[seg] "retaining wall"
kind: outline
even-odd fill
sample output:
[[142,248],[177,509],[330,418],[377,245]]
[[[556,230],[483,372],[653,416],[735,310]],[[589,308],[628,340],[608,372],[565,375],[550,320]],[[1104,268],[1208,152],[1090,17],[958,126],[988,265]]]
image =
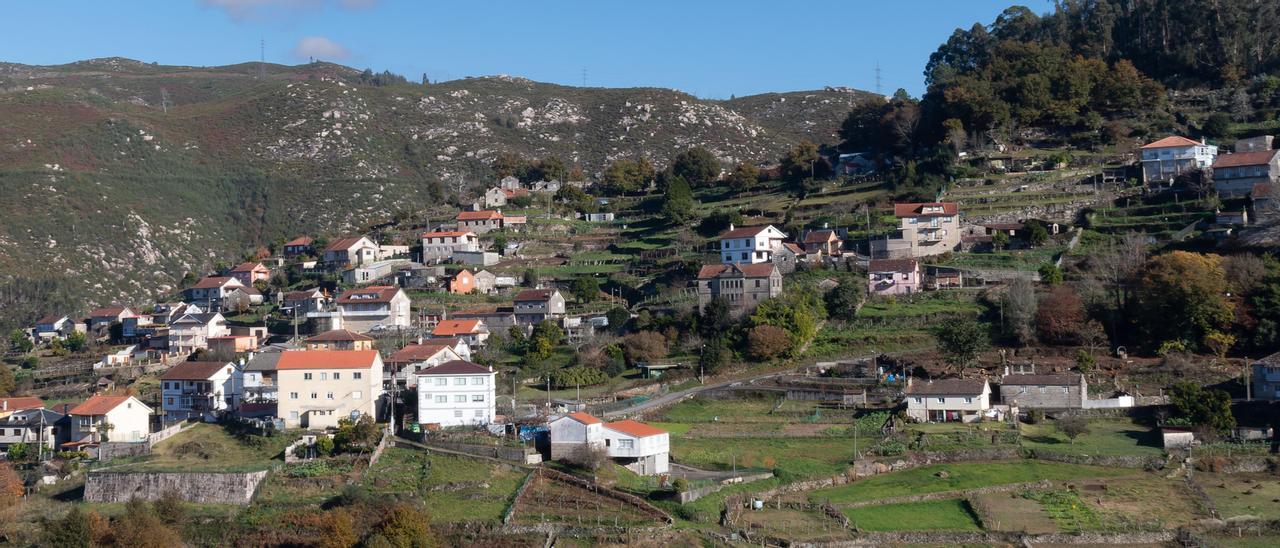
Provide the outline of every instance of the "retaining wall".
[[260,482],[267,476],[268,472],[264,471],[241,473],[200,473],[90,472],[86,478],[84,500],[88,502],[126,502],[135,497],[145,500],[157,500],[166,493],[174,492],[186,502],[201,503],[246,505],[250,503]]
[[439,442],[428,440],[422,443],[426,446],[478,456],[510,461],[521,464],[539,464],[542,460],[540,454],[525,447],[509,447]]

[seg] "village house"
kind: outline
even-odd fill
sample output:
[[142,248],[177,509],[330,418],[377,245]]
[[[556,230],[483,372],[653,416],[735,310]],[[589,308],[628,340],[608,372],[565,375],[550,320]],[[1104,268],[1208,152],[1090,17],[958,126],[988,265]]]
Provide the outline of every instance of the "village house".
[[957,204],[952,202],[939,202],[935,203],[903,203],[894,205],[894,213],[900,223],[897,235],[880,240],[873,240],[871,246],[873,258],[890,259],[917,258],[941,254],[957,250],[960,246],[962,235]]
[[70,432],[70,421],[61,413],[41,408],[33,408],[16,411],[0,418],[0,451],[7,452],[13,444],[24,444],[30,452],[43,445],[47,451],[53,451],[68,439]]
[[493,273],[486,270],[481,270],[474,273],[474,291],[484,294],[494,294],[497,290],[497,276]]
[[496,208],[505,206],[509,201],[519,197],[526,197],[531,195],[528,190],[519,188],[511,189],[496,187],[488,190],[484,195],[484,206],[487,208]]
[[843,242],[834,230],[825,229],[811,231],[804,237],[803,246],[805,252],[822,256],[837,257],[842,254]]
[[313,249],[314,241],[311,237],[303,235],[296,238],[285,243],[283,247],[283,256],[286,258],[294,258],[301,255],[309,255],[313,253]]
[[343,238],[332,242],[324,251],[321,259],[324,263],[336,267],[357,266],[378,261],[379,245],[365,236]]
[[400,267],[408,263],[406,259],[391,259],[371,262],[349,268],[343,271],[342,276],[344,282],[352,285],[374,283],[379,282],[390,276]]
[[253,286],[256,281],[269,281],[272,271],[260,262],[245,262],[231,269],[229,275],[235,278],[246,286]]
[[34,326],[31,331],[31,337],[37,342],[48,342],[54,339],[62,340],[72,333],[76,330],[75,322],[67,315],[52,314],[42,317],[36,321]]
[[666,474],[669,470],[670,441],[668,432],[633,420],[623,420],[607,423],[587,413],[577,412],[559,417],[549,422],[551,459],[575,461],[584,460],[591,451],[604,451],[607,456],[635,473],[642,475]]
[[43,401],[38,397],[16,397],[0,398],[0,418],[5,417],[15,412],[30,409],[40,409],[45,407]]
[[868,262],[868,288],[872,295],[900,295],[917,293],[921,288],[921,272],[919,264],[915,259],[874,259]]
[[919,381],[909,378],[906,392],[907,416],[915,421],[926,422],[979,422],[990,409],[990,387],[986,380],[960,379],[946,379],[927,381]]
[[594,213],[586,213],[581,216],[586,222],[600,223],[607,223],[614,222],[615,218],[615,214],[612,212],[598,212]]
[[305,340],[307,350],[373,350],[374,338],[344,329],[337,330],[330,330],[313,336]]
[[508,230],[518,232],[522,230],[527,224],[527,216],[504,215],[502,218],[502,228]]
[[477,319],[482,320],[485,326],[492,332],[504,332],[510,328],[519,324],[516,318],[514,306],[493,306],[460,310],[450,315],[455,319]]
[[1243,198],[1247,197],[1257,183],[1274,184],[1280,181],[1280,150],[1268,149],[1219,155],[1213,163],[1213,185],[1220,197],[1224,199]]
[[349,290],[337,298],[337,305],[341,320],[341,327],[355,331],[366,332],[380,326],[386,329],[410,327],[410,300],[403,290],[393,286],[372,286],[364,288]]
[[150,420],[153,410],[136,397],[130,396],[96,395],[70,410],[72,432],[67,443],[76,446],[106,442],[144,442],[150,432]]
[[1145,184],[1170,182],[1180,174],[1195,170],[1207,170],[1213,165],[1219,149],[1212,145],[1208,145],[1202,141],[1198,142],[1181,136],[1169,136],[1143,146],[1140,150],[1143,178]]
[[518,293],[514,298],[514,308],[516,323],[521,324],[535,324],[544,320],[563,317],[566,312],[566,301],[562,294],[556,289],[526,289]]
[[730,224],[730,229],[719,235],[721,261],[725,264],[751,264],[768,263],[773,261],[773,255],[781,246],[787,235],[771,225],[737,228]]
[[782,275],[773,263],[764,264],[723,264],[702,266],[697,277],[697,287],[699,310],[703,310],[713,299],[720,298],[726,302],[734,316],[749,314],[761,301],[779,296],[782,291]]
[[469,347],[476,348],[484,346],[490,332],[483,322],[477,319],[455,319],[440,321],[435,327],[432,333],[432,338],[458,338],[466,341]]
[[185,419],[212,416],[222,412],[233,411],[239,406],[242,396],[243,372],[235,362],[211,361],[190,361],[180,363],[167,370],[160,376],[161,386],[162,408],[169,418]]
[[798,244],[791,242],[783,242],[781,246],[773,253],[772,261],[781,273],[785,275],[795,271],[798,264],[809,260],[810,254],[805,251],[803,247]]
[[89,314],[85,323],[88,331],[92,333],[96,333],[100,334],[105,332],[109,326],[115,323],[122,323],[125,318],[137,315],[128,307],[107,307],[93,310]]
[[502,178],[499,182],[499,188],[506,190],[514,190],[522,188],[522,185],[520,181],[517,177],[508,175]]
[[434,337],[425,340],[419,339],[420,344],[443,344],[449,346],[462,360],[471,360],[471,348],[469,344],[465,339],[457,337]]
[[463,359],[448,341],[444,340],[421,341],[407,345],[394,353],[386,359],[387,370],[383,378],[389,383],[394,376],[395,382],[411,387],[416,386],[417,381],[415,374],[419,371],[431,368],[447,362]]
[[232,356],[253,351],[258,349],[260,342],[259,337],[251,335],[232,334],[228,335],[209,337],[207,340],[208,349],[211,354],[219,356]]
[[184,300],[189,303],[197,304],[206,309],[213,309],[222,307],[224,299],[231,290],[238,288],[245,287],[244,283],[235,278],[227,276],[209,276],[202,279],[192,286],[184,290]]
[[307,350],[282,352],[276,364],[276,381],[278,388],[277,410],[288,428],[324,429],[336,427],[340,419],[366,416],[376,417],[377,403],[383,393],[382,384],[383,361],[376,350],[353,351]]
[[326,298],[323,292],[317,288],[307,290],[293,291],[285,293],[282,300],[282,309],[287,309],[286,311],[290,316],[297,317],[305,317],[307,313],[321,311],[326,307],[324,305]]
[[[276,382],[276,367],[280,357],[285,351],[273,351],[250,354],[243,368],[243,382],[242,386],[244,402],[255,404],[275,404],[278,398],[278,386]],[[263,410],[266,415],[277,416],[275,407]],[[242,404],[241,415],[246,414]]]
[[176,320],[169,325],[169,336],[168,347],[170,351],[182,355],[188,355],[200,349],[207,349],[209,338],[227,336],[231,333],[222,314],[216,311],[208,313],[189,313]]
[[418,423],[423,424],[434,424],[444,427],[471,425],[487,425],[495,420],[495,396],[496,374],[491,367],[487,367],[463,360],[453,360],[416,372]]
[[481,251],[478,236],[472,231],[435,231],[422,234],[422,259],[424,263],[431,261],[440,261],[452,258],[456,252],[472,252]]
[[1007,373],[1001,378],[1000,395],[1003,403],[1022,409],[1085,409],[1088,398],[1087,383],[1083,375],[1076,373],[1044,374],[1020,373]]
[[475,280],[473,275],[470,270],[463,269],[452,276],[447,283],[449,293],[458,294],[470,294],[475,288]]
[[258,289],[252,286],[243,286],[234,288],[226,292],[221,302],[223,310],[235,312],[247,311],[254,306],[262,305],[264,302],[264,296]]
[[1280,400],[1280,352],[1265,357],[1252,363],[1250,379],[1251,383],[1252,397],[1260,400],[1275,401]]
[[500,211],[490,210],[483,210],[481,211],[464,211],[459,213],[456,218],[458,229],[476,234],[482,234],[503,228],[503,216]]

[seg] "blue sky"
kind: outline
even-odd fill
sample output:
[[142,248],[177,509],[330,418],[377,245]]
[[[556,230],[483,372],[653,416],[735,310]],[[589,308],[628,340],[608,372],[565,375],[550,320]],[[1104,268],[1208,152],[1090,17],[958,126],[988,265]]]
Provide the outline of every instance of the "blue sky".
[[[880,62],[883,92],[901,87],[918,96],[923,90],[922,70],[929,54],[957,28],[991,22],[1012,0],[905,0],[890,2],[839,0],[832,2],[733,0],[545,0],[125,0],[8,1],[3,9],[9,24],[0,36],[0,61],[34,64],[56,64],[97,57],[120,56],[164,64],[208,66],[258,60],[260,39],[265,40],[265,56],[270,63],[299,64],[311,56],[360,68],[387,69],[417,81],[425,71],[433,80],[504,73],[569,85],[586,85],[615,87],[648,86],[675,88],[709,98],[844,85],[874,91],[876,62]],[[1022,2],[1041,14],[1051,9],[1051,0]]]

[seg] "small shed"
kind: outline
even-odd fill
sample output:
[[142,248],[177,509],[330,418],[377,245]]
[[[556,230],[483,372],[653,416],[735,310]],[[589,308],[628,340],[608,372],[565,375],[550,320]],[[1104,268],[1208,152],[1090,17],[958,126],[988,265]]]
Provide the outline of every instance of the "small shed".
[[1191,428],[1174,426],[1162,426],[1161,431],[1163,446],[1166,450],[1171,449],[1185,449],[1191,447],[1196,444],[1195,433]]

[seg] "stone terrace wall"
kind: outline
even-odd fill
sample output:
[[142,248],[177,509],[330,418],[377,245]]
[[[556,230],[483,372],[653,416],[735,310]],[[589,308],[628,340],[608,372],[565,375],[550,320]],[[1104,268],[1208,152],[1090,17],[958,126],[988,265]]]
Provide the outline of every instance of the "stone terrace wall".
[[246,505],[250,503],[260,482],[268,475],[267,471],[244,473],[172,473],[124,472],[90,472],[86,479],[84,497],[86,502],[125,502],[135,497],[145,500],[156,500],[168,492],[176,492],[184,501],[196,503],[231,504]]

